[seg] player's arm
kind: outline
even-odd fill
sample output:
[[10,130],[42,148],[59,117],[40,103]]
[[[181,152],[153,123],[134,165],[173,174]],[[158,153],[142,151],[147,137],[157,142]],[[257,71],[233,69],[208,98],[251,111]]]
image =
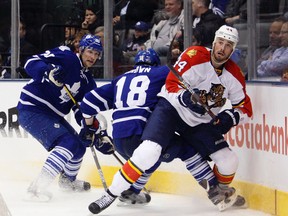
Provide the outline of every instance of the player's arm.
[[32,77],[35,81],[42,82],[44,78],[44,74],[47,73],[48,69],[48,68],[47,64],[43,61],[42,60],[39,55],[34,55],[29,59],[27,60],[24,66],[24,68],[28,75]]
[[80,109],[82,113],[83,117],[87,123],[88,124],[92,124],[93,120],[93,116],[97,115],[99,112],[109,110],[113,108],[113,97],[114,99],[113,85],[110,83],[97,88],[96,88],[89,92],[85,94],[80,106]]
[[241,124],[246,122],[252,117],[253,113],[252,104],[250,98],[247,93],[246,90],[246,86],[245,77],[241,71],[242,70],[238,67],[235,67],[231,68],[231,74],[233,75],[234,79],[230,81],[227,85],[227,89],[228,87],[229,89],[228,99],[231,101],[232,107],[235,111],[239,113],[239,123],[242,123]]
[[[95,145],[96,149],[105,154],[112,154],[114,151],[114,146],[111,137],[107,133],[106,129],[107,125],[106,120],[104,116],[98,114],[99,112],[108,110],[113,108],[113,84],[110,83],[98,88],[96,88],[85,94],[80,106],[81,111],[83,116],[83,123],[82,128],[79,135],[83,141],[89,145],[91,145],[90,141],[94,140],[92,145]],[[102,127],[100,126],[102,122]]]
[[[194,66],[205,62],[208,55],[203,55],[203,52],[207,52],[206,48],[201,49],[196,49],[192,47],[184,51],[173,66],[178,73],[189,86],[193,89],[194,93],[201,97],[201,91],[196,87],[198,78],[195,72]],[[180,80],[174,75],[172,71],[170,71],[167,77],[165,85],[167,90],[169,94],[173,94],[176,95],[172,98],[177,98],[176,103],[178,103],[178,106],[182,106],[187,107],[195,113],[201,114],[201,115],[205,114],[205,110],[202,106],[192,95],[190,91],[186,90]]]
[[228,98],[232,105],[232,109],[228,109],[224,110],[217,115],[216,119],[212,122],[224,135],[233,127],[239,124],[242,124],[246,122],[251,118],[253,113],[251,101],[249,97],[246,92],[246,87],[244,75],[243,75],[238,67],[234,67],[231,71],[235,79],[231,79],[227,84],[226,87],[229,88],[228,93],[229,91]]
[[54,63],[57,62],[61,62],[61,58],[63,58],[59,56],[63,56],[63,52],[70,50],[68,47],[63,46],[61,47],[50,50],[44,51],[46,52],[38,55],[34,55],[29,59],[25,63],[24,67],[28,75],[29,75],[37,82],[43,82],[46,80],[59,87],[62,87],[65,76],[65,72],[61,65],[59,64]]

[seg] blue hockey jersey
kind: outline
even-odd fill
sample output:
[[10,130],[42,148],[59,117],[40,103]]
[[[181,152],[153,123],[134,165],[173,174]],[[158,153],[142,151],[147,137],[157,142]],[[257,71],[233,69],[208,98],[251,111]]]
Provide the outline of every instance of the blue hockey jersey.
[[82,116],[63,87],[58,87],[49,81],[48,76],[49,72],[47,66],[48,64],[61,65],[65,73],[65,84],[68,88],[75,99],[77,101],[81,102],[85,94],[96,87],[96,84],[92,76],[89,72],[89,70],[84,67],[78,55],[74,54],[67,46],[61,46],[56,48],[49,50],[42,54],[34,55],[29,59],[27,61],[24,67],[26,71],[32,78],[23,88],[21,92],[20,99],[17,106],[18,110],[25,109],[63,117],[69,113],[72,107],[75,113],[76,112],[75,116],[78,124],[80,123]]
[[145,125],[158,100],[157,94],[160,92],[161,88],[164,84],[167,76],[169,72],[169,68],[166,66],[153,67],[149,66],[137,66],[136,68],[121,75],[115,78],[111,83],[95,89],[86,94],[81,104],[81,110],[85,118],[88,118],[102,111],[113,109],[112,119],[113,121],[113,129],[112,134],[113,138],[121,138],[128,137],[132,135],[141,135]]

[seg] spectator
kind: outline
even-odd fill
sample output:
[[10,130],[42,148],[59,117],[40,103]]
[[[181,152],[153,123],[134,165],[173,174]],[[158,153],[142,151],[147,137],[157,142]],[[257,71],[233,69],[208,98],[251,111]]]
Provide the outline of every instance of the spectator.
[[284,72],[288,67],[288,21],[282,24],[281,31],[280,30],[281,47],[275,50],[272,56],[272,57],[267,60],[262,61],[260,65],[257,68],[257,73],[258,77],[273,77],[280,78]]
[[89,31],[87,30],[81,30],[77,32],[74,39],[72,43],[72,47],[70,47],[73,52],[75,53],[79,53],[79,45],[81,40],[83,36],[89,33]]
[[152,25],[156,25],[162,20],[168,20],[169,18],[169,17],[166,11],[164,10],[159,10],[155,12],[151,22]]
[[149,29],[149,25],[146,23],[142,21],[140,21],[136,23],[134,27],[135,31],[131,38],[129,38],[124,42],[122,50],[123,50],[124,63],[127,64],[129,64],[131,57],[134,62],[134,58],[139,50],[141,50],[145,42],[149,39],[149,35],[148,33]]
[[[38,49],[32,44],[26,40],[26,26],[25,22],[21,19],[20,20],[19,28],[20,46],[20,57],[19,66],[21,66],[17,68],[17,72],[18,72],[20,77],[23,78],[27,78],[29,77],[23,68],[27,57],[37,53]],[[11,78],[11,68],[10,70],[11,64],[11,48],[10,46],[6,52],[9,55],[3,56],[5,55],[2,56],[4,69],[1,71],[0,78]]]
[[[91,69],[92,76],[95,78],[103,78],[104,76],[104,61],[103,57],[104,57],[103,51],[102,54],[98,59]],[[104,26],[100,26],[96,28],[94,34],[99,37],[100,37],[101,43],[103,47],[104,45]]]
[[244,20],[246,23],[247,19],[247,1],[245,0],[230,0],[226,8],[226,18],[225,20],[226,24],[231,25],[232,25],[235,23],[243,22]]
[[140,0],[131,0],[129,1],[125,1],[121,4],[119,4],[120,7],[116,13],[113,20],[115,24],[117,23],[121,25],[117,27],[119,28],[128,30],[133,28],[136,23],[140,20],[146,22],[146,23],[150,23],[154,15],[154,13],[158,8],[158,1],[152,0],[144,0],[146,1]]
[[213,10],[214,13],[220,16],[222,17],[220,18],[224,18],[225,17],[227,4],[228,4],[230,0],[212,0],[209,8]]
[[[115,29],[124,29],[125,23],[125,17],[127,10],[127,8],[130,2],[129,0],[119,0],[117,1],[115,0],[115,5],[113,19],[113,25]],[[122,20],[121,18],[122,16]]]
[[127,12],[125,17],[125,21],[126,29],[129,29],[133,28],[136,23],[140,20],[146,22],[146,23],[150,23],[154,15],[154,12],[158,9],[158,5],[157,1],[153,0],[144,0],[146,1],[140,0],[130,0],[130,2],[127,8]]
[[97,12],[97,6],[95,5],[90,5],[92,6],[88,6],[85,10],[85,18],[83,22],[82,23],[82,29],[89,30],[90,33],[93,34],[94,34],[95,29],[100,26],[103,26],[104,22],[103,21],[103,16],[101,12],[98,10]]
[[[172,60],[173,64],[176,61],[179,56],[184,50],[184,33],[185,32],[181,31],[177,33],[175,40],[173,43],[171,52]],[[194,28],[192,32],[192,42],[191,46],[202,46],[203,34],[204,33],[200,30],[203,28]]]
[[70,20],[68,20],[65,24],[65,40],[63,44],[63,45],[71,47],[75,38],[75,37],[77,33],[80,29],[79,27],[80,27],[77,22]]
[[280,48],[281,44],[281,40],[280,35],[281,28],[283,24],[286,20],[285,17],[277,17],[271,24],[269,30],[269,47],[263,51],[263,52],[257,62],[257,66],[261,64],[262,61],[267,60],[272,57],[273,54],[276,49]]
[[[113,37],[113,69],[114,73],[118,73],[119,68],[122,63],[123,59],[123,57],[122,50],[118,47],[116,45],[116,39],[117,38]],[[95,65],[91,68],[92,74],[94,78],[103,78],[104,76],[104,50]],[[101,42],[103,45],[104,47],[104,26],[99,26],[95,31],[95,35],[96,35],[101,38]]]
[[203,29],[199,30],[203,32],[203,36],[202,45],[204,46],[211,47],[213,42],[215,33],[217,29],[224,24],[225,24],[224,20],[218,15],[214,14],[212,10],[210,8],[209,10],[210,0],[192,0],[192,6],[193,24],[193,28],[201,28]]
[[281,79],[282,82],[288,82],[288,69],[286,69],[283,73]]
[[184,16],[182,8],[183,8],[182,0],[165,0],[165,10],[170,19],[166,20],[161,20],[158,24],[154,24],[151,31],[150,36],[150,40],[146,41],[144,45],[145,49],[152,48],[160,55],[158,56],[166,56],[168,52],[170,43],[177,32],[184,28]]

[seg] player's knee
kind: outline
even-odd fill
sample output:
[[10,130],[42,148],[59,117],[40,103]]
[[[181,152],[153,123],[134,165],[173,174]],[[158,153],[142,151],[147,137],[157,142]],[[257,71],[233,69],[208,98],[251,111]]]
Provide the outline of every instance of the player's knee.
[[234,174],[237,170],[239,161],[237,156],[232,150],[227,147],[228,148],[224,148],[210,155],[210,157],[215,163],[218,169],[221,174],[226,175]]
[[149,141],[145,140],[147,141],[143,141],[135,151],[130,159],[138,168],[144,171],[150,168],[158,161],[161,154],[162,147],[158,144],[154,142],[147,140]]
[[72,134],[66,133],[57,139],[57,145],[69,150],[74,156],[78,155],[79,157],[77,158],[80,158],[85,154],[86,148],[79,140],[76,136]]

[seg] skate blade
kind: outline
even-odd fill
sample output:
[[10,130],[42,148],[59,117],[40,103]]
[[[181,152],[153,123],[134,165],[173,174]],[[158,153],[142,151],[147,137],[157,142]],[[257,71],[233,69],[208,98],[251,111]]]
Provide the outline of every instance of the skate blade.
[[23,199],[24,201],[31,202],[49,202],[52,198],[52,194],[37,194],[29,192],[27,192]]
[[221,212],[232,206],[237,200],[237,196],[238,196],[236,192],[234,194],[222,201],[215,206],[217,206],[219,211]]

